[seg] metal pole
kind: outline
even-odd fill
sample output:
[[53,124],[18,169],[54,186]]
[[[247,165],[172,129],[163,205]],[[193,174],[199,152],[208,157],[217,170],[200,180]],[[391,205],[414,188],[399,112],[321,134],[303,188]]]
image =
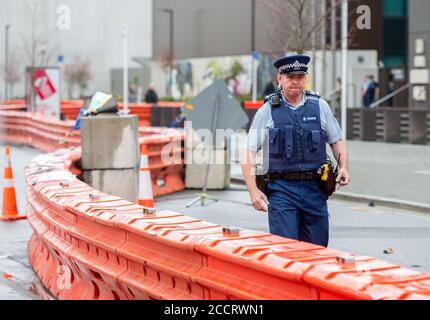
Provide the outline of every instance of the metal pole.
[[212,127],[211,125],[212,133],[212,143],[211,145],[207,145],[205,146],[209,148],[209,159],[205,167],[204,180],[203,193],[206,193],[208,188],[208,184],[209,170],[213,156],[214,152],[214,148],[216,151],[216,132],[218,120],[220,103],[220,94],[218,93],[216,97],[214,109],[212,116]]
[[252,66],[251,70],[252,82],[252,100],[255,102],[257,99],[257,59],[256,55],[255,32],[255,0],[251,0],[251,48],[252,56],[251,54],[252,60]]
[[167,95],[170,96],[172,95],[173,71],[173,66],[172,66],[174,58],[174,14],[173,9],[163,8],[165,9],[160,9],[164,12],[168,13],[169,15],[169,57],[170,61],[169,70],[169,84],[167,90]]
[[205,154],[207,149],[209,154],[207,160],[209,160],[205,163],[204,174],[204,180],[202,193],[199,194],[199,196],[186,205],[186,209],[190,207],[199,201],[200,201],[202,206],[204,206],[206,200],[212,200],[216,202],[219,200],[214,197],[207,194],[209,178],[209,171],[214,152],[214,147],[216,150],[216,132],[218,120],[220,104],[220,100],[221,98],[219,93],[217,93],[214,106],[214,110],[212,114],[211,130],[212,138],[212,143],[210,146],[205,140]]
[[8,79],[7,81],[9,70],[8,60],[9,42],[9,33],[10,25],[6,25],[5,30],[5,79],[4,77],[5,85],[5,100],[8,100]]
[[174,35],[173,37],[174,29],[174,20],[173,9],[171,9],[169,10],[170,16],[170,53],[171,57],[170,76],[170,96],[172,96],[172,92],[173,76],[173,70],[174,50]]
[[342,0],[342,90],[341,95],[342,93],[341,106],[341,121],[342,131],[344,136],[345,142],[347,138],[347,114],[348,92],[347,94],[348,86],[348,0]]
[[254,102],[257,101],[257,67],[257,57],[253,55],[252,60],[252,99]]
[[326,64],[326,17],[325,19],[326,13],[326,2],[327,1],[323,0],[321,2],[321,14],[324,18],[322,25],[321,36],[322,56],[322,88],[321,90],[323,95],[325,95],[327,91],[327,84],[326,79],[327,81],[326,73],[327,75],[326,69],[327,71]]
[[333,90],[336,90],[337,69],[336,64],[336,7],[336,0],[331,0],[331,41],[332,61],[332,80]]
[[124,24],[122,28],[123,46],[123,111],[124,115],[129,113],[128,103],[129,105],[128,88],[128,29],[126,24]]
[[254,52],[255,50],[255,0],[251,0],[251,51]]
[[[313,31],[311,37],[312,57],[312,90],[316,90],[316,39],[316,31]],[[316,22],[316,4],[315,0],[311,0],[311,15],[312,27],[314,27]]]
[[168,13],[169,15],[169,55],[168,59],[169,65],[169,83],[166,88],[166,95],[168,96],[172,96],[173,71],[174,49],[174,18],[173,13],[174,15],[173,9],[165,8],[161,8],[157,11]]

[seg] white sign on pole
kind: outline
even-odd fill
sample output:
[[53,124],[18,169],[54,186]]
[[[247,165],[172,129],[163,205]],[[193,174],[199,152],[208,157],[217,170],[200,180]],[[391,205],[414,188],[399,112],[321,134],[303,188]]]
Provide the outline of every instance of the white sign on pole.
[[60,83],[60,68],[56,67],[41,67],[31,69],[32,86],[34,94],[34,106],[35,111],[41,114],[45,117],[50,118],[60,119],[61,108],[60,107],[61,102]]
[[126,23],[122,27],[122,32],[121,34],[123,38],[123,107],[123,114],[128,114],[129,112],[129,99],[128,92],[129,94],[128,87],[128,28]]
[[415,40],[415,53],[418,54],[423,54],[424,52],[424,40],[420,38],[419,38]]
[[410,70],[410,83],[413,84],[428,84],[430,79],[429,74],[429,69],[414,69]]
[[426,66],[426,56],[422,55],[418,55],[414,57],[414,67],[417,68],[425,68]]
[[424,102],[427,100],[427,93],[426,86],[414,86],[413,89],[413,98],[415,101],[419,101]]

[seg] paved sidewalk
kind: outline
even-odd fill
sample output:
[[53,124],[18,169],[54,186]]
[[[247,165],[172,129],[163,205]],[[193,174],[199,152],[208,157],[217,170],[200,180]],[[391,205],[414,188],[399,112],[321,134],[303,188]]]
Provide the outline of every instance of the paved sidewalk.
[[[346,198],[350,197],[356,200],[363,200],[367,201],[374,200],[381,200],[388,205],[391,201],[394,205],[398,203],[405,208],[421,207],[421,211],[430,213],[430,146],[354,141],[348,141],[350,164],[351,184],[347,187],[343,188],[337,193],[337,197]],[[241,172],[240,165],[236,163],[232,164],[231,173],[233,179],[243,179]],[[239,142],[234,148],[238,148]]]

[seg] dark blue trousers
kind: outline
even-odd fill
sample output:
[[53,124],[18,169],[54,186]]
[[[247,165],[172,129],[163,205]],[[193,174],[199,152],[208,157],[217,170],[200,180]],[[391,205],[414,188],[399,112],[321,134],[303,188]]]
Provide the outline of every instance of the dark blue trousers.
[[327,201],[327,197],[320,188],[317,180],[309,180],[295,181],[283,179],[279,179],[268,183],[269,208],[268,206],[270,232],[275,235],[306,242],[327,247],[329,238],[329,225]]

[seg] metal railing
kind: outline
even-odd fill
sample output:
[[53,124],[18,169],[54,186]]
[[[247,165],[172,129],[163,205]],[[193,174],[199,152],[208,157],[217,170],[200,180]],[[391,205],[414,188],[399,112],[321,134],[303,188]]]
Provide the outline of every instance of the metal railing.
[[390,99],[398,94],[403,91],[407,89],[413,85],[410,83],[408,83],[397,89],[391,93],[385,96],[374,102],[370,105],[370,108],[374,108],[378,106],[382,103]]

